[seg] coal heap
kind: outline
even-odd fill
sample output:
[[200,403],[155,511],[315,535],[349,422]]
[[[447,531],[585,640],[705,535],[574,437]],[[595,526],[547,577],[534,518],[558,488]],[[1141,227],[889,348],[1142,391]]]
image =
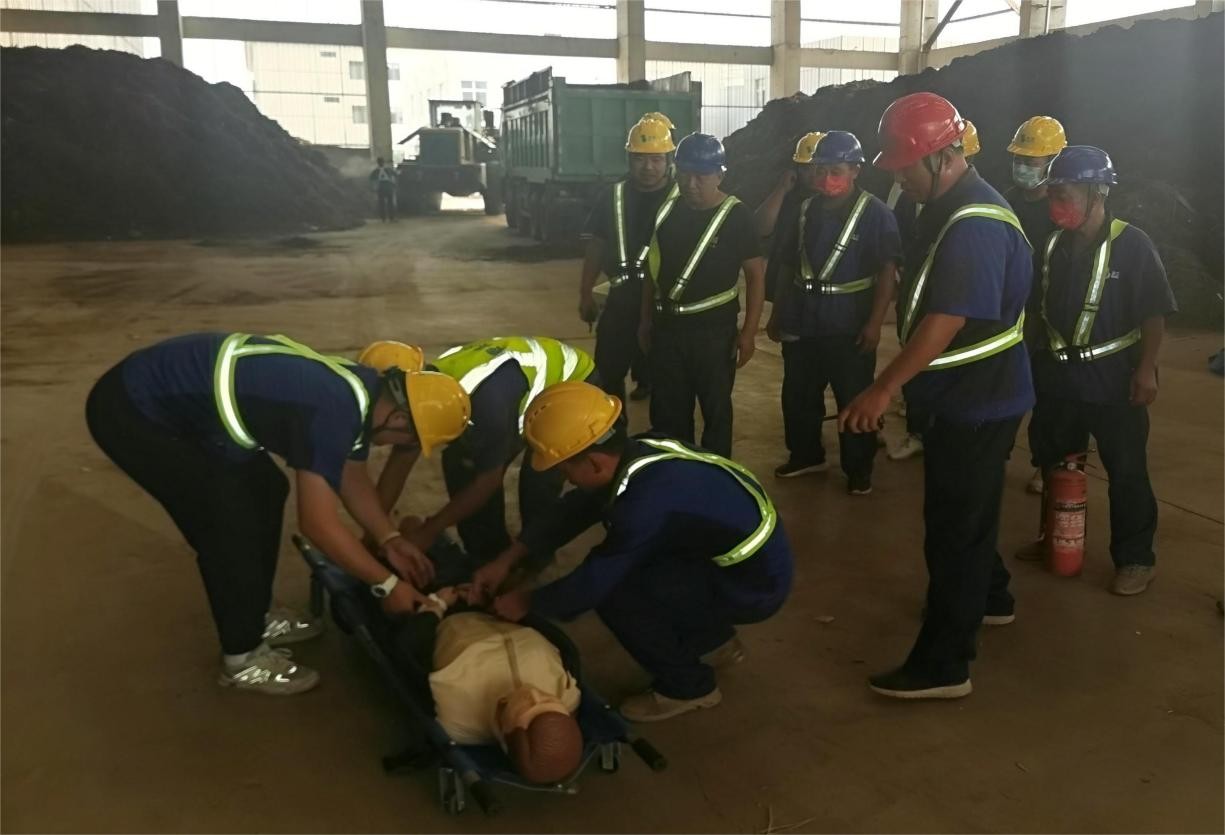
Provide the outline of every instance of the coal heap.
[[[796,139],[811,130],[849,129],[860,138],[869,160],[877,151],[876,131],[882,111],[896,98],[913,92],[932,91],[947,97],[978,129],[984,151],[974,160],[981,173],[1002,191],[1009,183],[1010,156],[1004,151],[1017,126],[1031,115],[1053,115],[1065,125],[1071,143],[1099,145],[1111,154],[1121,179],[1111,198],[1118,214],[1146,231],[1154,239],[1166,263],[1186,321],[1221,324],[1223,164],[1225,160],[1225,15],[1218,13],[1196,20],[1141,21],[1126,29],[1111,25],[1084,37],[1061,33],[1023,39],[971,56],[956,59],[946,67],[882,83],[867,81],[819,89],[814,95],[771,101],[754,121],[725,140],[730,163],[725,188],[754,206],[767,195],[789,163]],[[882,197],[889,190],[889,176],[866,165],[860,183]]]
[[363,222],[364,202],[318,151],[310,150],[261,113],[239,89],[226,83],[212,84],[167,61],[81,47],[63,49],[7,48],[0,50],[0,95],[4,101],[0,141],[2,237],[9,240],[258,235],[350,227]]

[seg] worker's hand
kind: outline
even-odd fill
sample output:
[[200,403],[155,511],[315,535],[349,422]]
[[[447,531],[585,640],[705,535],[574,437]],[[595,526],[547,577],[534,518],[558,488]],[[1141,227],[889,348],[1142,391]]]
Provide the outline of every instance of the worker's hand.
[[866,354],[870,354],[876,351],[880,341],[881,335],[881,325],[868,322],[860,332],[856,340],[856,345],[861,353]]
[[650,321],[644,321],[639,324],[638,333],[638,343],[640,348],[644,354],[649,354],[651,346],[652,324]]
[[432,593],[443,601],[448,608],[452,607],[463,596],[462,591],[460,586],[446,586],[436,590]]
[[499,596],[493,602],[493,612],[507,621],[519,622],[526,616],[530,608],[530,592],[526,590],[515,590]]
[[874,383],[854,398],[850,404],[838,414],[838,432],[861,433],[875,432],[883,428],[883,416],[890,403],[890,393],[882,387]]
[[1155,367],[1149,367],[1141,366],[1135,370],[1132,376],[1130,386],[1130,401],[1132,405],[1145,406],[1152,404],[1156,399],[1158,391],[1157,373]]
[[736,347],[737,355],[737,368],[741,368],[745,366],[752,357],[755,351],[755,334],[751,332],[741,332],[737,339]]
[[789,165],[780,178],[778,186],[781,191],[788,192],[795,186],[797,179],[797,171],[795,167]]
[[433,527],[426,523],[410,526],[402,525],[400,531],[405,540],[424,553],[434,545],[438,535]]
[[578,309],[579,315],[582,322],[589,324],[595,323],[599,316],[599,308],[594,296],[590,293],[581,296]]
[[510,561],[499,557],[487,563],[476,570],[473,575],[468,600],[471,605],[480,605],[492,599],[500,590],[513,566]]
[[781,343],[781,334],[777,318],[773,310],[767,322],[766,329],[767,336],[772,342]]
[[427,587],[434,577],[434,565],[417,546],[401,536],[390,540],[382,546],[382,552],[392,567],[401,578],[407,580],[419,588]]
[[407,615],[414,614],[427,599],[411,583],[402,581],[396,584],[389,595],[381,600],[380,604],[385,613],[389,615]]

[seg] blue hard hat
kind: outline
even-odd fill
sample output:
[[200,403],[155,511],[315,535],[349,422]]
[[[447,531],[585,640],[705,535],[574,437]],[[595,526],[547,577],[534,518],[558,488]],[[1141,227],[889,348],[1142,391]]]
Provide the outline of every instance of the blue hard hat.
[[1100,148],[1086,145],[1068,145],[1056,156],[1049,169],[1048,184],[1088,184],[1115,185],[1118,181],[1112,162],[1108,154]]
[[712,135],[695,132],[683,138],[676,148],[675,163],[678,171],[697,174],[708,174],[725,172],[726,153],[719,139]]
[[860,142],[854,134],[844,131],[829,131],[817,145],[811,164],[830,165],[839,163],[858,164],[864,163],[865,159]]

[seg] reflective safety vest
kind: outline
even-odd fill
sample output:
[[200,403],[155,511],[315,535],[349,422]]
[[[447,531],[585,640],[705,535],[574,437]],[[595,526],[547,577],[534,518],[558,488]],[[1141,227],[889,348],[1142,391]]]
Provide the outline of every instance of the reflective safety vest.
[[659,461],[680,459],[717,466],[731,476],[747,491],[757,504],[761,519],[757,528],[745,539],[726,553],[713,557],[713,562],[722,567],[734,565],[751,557],[758,552],[770,537],[777,524],[777,512],[760,484],[748,469],[735,462],[712,453],[697,451],[675,440],[643,438],[640,442],[658,451],[635,459],[627,466],[617,485],[614,496],[620,496],[629,486],[634,476],[644,468]]
[[[905,344],[917,319],[917,314],[929,274],[938,248],[948,230],[958,221],[971,217],[982,217],[1001,221],[1014,227],[1025,237],[1020,222],[1011,209],[993,204],[968,204],[956,210],[944,224],[930,248],[905,299],[899,333],[901,341]],[[929,369],[940,369],[958,366],[985,359],[1000,353],[1022,342],[1025,314],[1023,309],[1016,323],[998,334],[974,344],[949,350],[941,354],[928,365]]]
[[871,198],[870,194],[865,191],[860,194],[843,226],[835,243],[819,274],[815,275],[808,255],[805,239],[808,211],[813,198],[806,199],[801,206],[798,232],[800,263],[800,274],[797,278],[796,284],[808,292],[818,292],[822,294],[847,294],[861,292],[875,286],[876,276],[871,276],[846,283],[832,284],[831,279]]
[[706,253],[732,209],[740,202],[735,196],[727,196],[719,206],[681,272],[669,291],[666,299],[660,298],[658,279],[661,257],[658,241],[658,231],[671,213],[679,196],[678,192],[669,196],[657,213],[652,236],[646,250],[648,275],[656,288],[656,310],[673,314],[692,314],[709,310],[734,301],[738,298],[738,287],[734,286],[712,296],[691,302],[681,303],[681,299],[698,264]]
[[[627,229],[625,198],[626,182],[622,180],[615,184],[612,191],[614,227],[617,247],[618,273],[609,277],[609,285],[612,289],[625,283],[638,271],[648,258],[649,243],[645,244],[632,260],[630,256]],[[679,195],[679,186],[673,182],[665,197],[665,203],[670,200],[674,201]]]
[[264,355],[283,355],[294,356],[320,363],[341,377],[351,388],[360,414],[362,427],[352,446],[354,452],[362,446],[365,423],[369,414],[370,402],[369,394],[362,380],[347,367],[355,365],[353,361],[343,358],[323,355],[282,335],[271,335],[263,337],[272,343],[251,343],[252,334],[234,333],[225,338],[219,350],[214,367],[214,394],[220,420],[232,440],[243,449],[255,450],[263,448],[245,425],[240,414],[235,393],[235,376],[237,361],[245,357]]
[[511,361],[518,363],[529,384],[529,390],[519,405],[519,428],[522,433],[524,415],[531,400],[548,386],[565,381],[586,379],[594,369],[594,360],[584,352],[552,338],[496,337],[490,339],[451,348],[431,363],[439,371],[457,380],[462,388],[470,395],[487,379],[504,364]]
[[1138,327],[1120,337],[1093,345],[1089,343],[1109,275],[1112,244],[1129,225],[1124,221],[1116,219],[1111,222],[1109,233],[1094,255],[1093,268],[1083,307],[1077,320],[1070,346],[1051,323],[1047,314],[1047,297],[1050,281],[1050,258],[1064,230],[1057,230],[1049,236],[1044,252],[1041,290],[1041,314],[1047,331],[1050,350],[1056,360],[1062,362],[1091,361],[1120,352],[1141,341],[1141,331]]

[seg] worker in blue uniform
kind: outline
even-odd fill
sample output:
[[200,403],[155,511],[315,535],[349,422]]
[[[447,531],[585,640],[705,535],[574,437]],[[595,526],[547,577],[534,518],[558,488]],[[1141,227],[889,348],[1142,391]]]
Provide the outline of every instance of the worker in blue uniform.
[[[173,338],[133,353],[103,375],[90,392],[86,407],[87,424],[96,443],[120,468],[162,504],[195,552],[224,655],[219,684],[277,696],[310,690],[319,680],[316,672],[293,662],[279,646],[313,637],[322,630],[319,622],[269,608],[289,483],[268,453],[275,454],[294,470],[300,531],[349,573],[368,584],[387,612],[413,612],[433,572],[427,557],[403,537],[381,507],[365,463],[370,445],[399,444],[429,451],[458,437],[469,420],[469,399],[456,382],[440,374],[409,373],[396,367],[382,373],[346,359],[321,354],[284,336],[202,333]],[[360,543],[339,516],[341,503],[373,541],[391,570]]]
[[[847,131],[830,131],[821,138],[810,161],[816,195],[802,202],[795,227],[784,231],[788,242],[780,250],[785,266],[767,327],[768,337],[782,344],[784,364],[782,404],[788,460],[775,470],[776,477],[787,478],[828,469],[821,436],[825,411],[825,389],[830,386],[840,409],[872,383],[881,329],[894,293],[901,246],[895,217],[884,203],[855,184],[865,159],[858,138]],[[839,436],[840,461],[851,496],[871,493],[873,461],[877,446],[875,433],[844,433]]]
[[[1035,457],[1046,472],[1067,456],[1087,452],[1089,435],[1094,437],[1109,480],[1111,553],[1116,569],[1110,591],[1119,595],[1134,595],[1145,591],[1155,574],[1154,540],[1158,510],[1147,468],[1148,409],[1158,393],[1158,356],[1165,329],[1165,317],[1178,309],[1160,257],[1146,233],[1111,213],[1107,197],[1118,180],[1110,157],[1093,146],[1067,146],[1054,158],[1047,183],[1051,220],[1057,228],[1042,245],[1038,309],[1045,338],[1033,358],[1037,401],[1031,425]],[[1017,555],[1022,558],[1040,559],[1043,549],[1032,546]]]
[[[679,142],[675,157],[679,194],[664,201],[657,214],[647,251],[639,340],[648,357],[652,384],[650,419],[654,430],[692,443],[695,439],[694,406],[697,401],[703,416],[702,446],[725,457],[731,455],[733,418],[732,392],[736,371],[751,359],[764,302],[764,262],[750,214],[737,198],[720,191],[727,159],[721,142],[714,136],[694,132]],[[739,302],[738,280],[743,270],[746,285],[743,323],[738,324]]]
[[966,124],[950,102],[932,93],[915,93],[894,101],[884,113],[879,128],[880,151],[873,163],[890,172],[912,198],[925,205],[906,253],[898,300],[898,330],[903,350],[839,417],[840,429],[864,432],[876,430],[891,399],[904,384],[906,400],[930,416],[925,435],[924,514],[926,532],[924,546],[929,579],[925,622],[904,665],[869,680],[873,691],[903,699],[963,697],[972,691],[968,664],[975,656],[975,635],[981,623],[1005,624],[1014,620],[1014,603],[997,544],[1005,465],[1021,418],[1034,402],[1030,367],[1023,341],[1024,313],[1032,278],[1032,255],[1017,218],[1000,195],[965,162],[961,143]]
[[766,620],[782,606],[792,584],[793,555],[773,504],[753,475],[738,463],[653,433],[627,438],[619,401],[587,383],[562,383],[545,390],[529,407],[524,433],[536,467],[557,467],[577,489],[569,492],[547,517],[525,529],[519,541],[474,576],[476,595],[496,592],[515,565],[536,551],[549,553],[601,521],[607,536],[573,572],[532,592],[516,589],[497,596],[495,610],[514,621],[530,610],[544,616],[567,620],[593,608],[625,648],[654,678],[652,689],[625,700],[620,711],[632,721],[657,721],[721,702],[713,668],[739,662],[744,656],[734,626]]

